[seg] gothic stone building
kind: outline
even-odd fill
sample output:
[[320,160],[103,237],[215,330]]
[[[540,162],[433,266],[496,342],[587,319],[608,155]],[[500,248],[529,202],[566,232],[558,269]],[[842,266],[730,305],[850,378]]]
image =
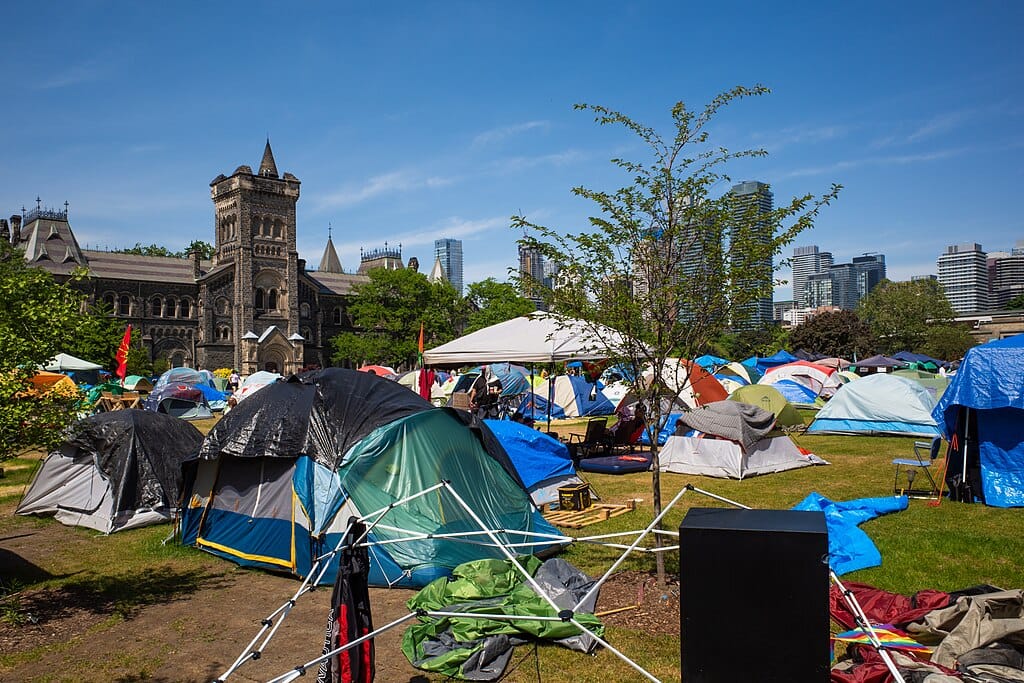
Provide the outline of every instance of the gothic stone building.
[[240,165],[229,178],[219,174],[210,184],[214,211],[214,253],[212,261],[202,260],[198,251],[185,258],[146,256],[81,249],[68,222],[67,211],[36,209],[23,216],[12,216],[10,225],[0,220],[0,233],[24,250],[27,261],[51,272],[61,281],[67,280],[75,269],[84,268],[89,277],[75,283],[92,298],[105,301],[118,316],[138,330],[153,358],[166,358],[171,364],[207,368],[236,368],[245,375],[264,369],[288,374],[310,365],[330,365],[330,337],[352,329],[345,307],[353,284],[367,279],[364,275],[344,273],[330,236],[318,271],[308,272],[296,249],[296,206],[300,193],[300,181],[289,172],[279,176],[268,140],[258,173]]

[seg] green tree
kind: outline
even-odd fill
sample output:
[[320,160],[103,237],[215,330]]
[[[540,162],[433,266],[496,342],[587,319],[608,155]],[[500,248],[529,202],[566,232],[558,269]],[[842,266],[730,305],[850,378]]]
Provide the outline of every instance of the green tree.
[[875,341],[869,327],[852,311],[833,311],[818,314],[793,329],[790,335],[790,342],[793,349],[820,353],[830,357],[839,357],[849,359],[874,355]]
[[22,253],[5,241],[0,240],[0,462],[29,447],[38,446],[48,448],[58,444],[63,429],[74,417],[73,405],[80,396],[35,392],[32,388],[31,379],[37,368],[68,348],[82,320],[83,295],[66,286],[56,283],[50,274],[38,268],[28,266]]
[[179,255],[175,252],[173,252],[163,246],[154,244],[146,245],[145,246],[140,243],[136,243],[133,247],[111,250],[115,253],[122,253],[147,256],[151,256],[174,257]]
[[977,343],[965,326],[954,324],[945,324],[930,326],[926,333],[926,339],[921,352],[934,358],[951,361],[962,358],[970,348]]
[[102,301],[97,300],[90,304],[80,321],[78,330],[66,349],[67,353],[91,362],[102,365],[109,370],[114,369],[114,358],[123,336],[126,324],[125,320],[114,317],[111,307]]
[[193,251],[199,251],[202,259],[207,260],[211,260],[215,252],[215,247],[209,243],[201,240],[193,240],[178,256],[185,257]]
[[512,284],[498,282],[493,278],[488,278],[482,281],[470,284],[466,298],[471,309],[464,332],[468,333],[531,313],[537,308],[531,301],[520,295]]
[[768,325],[763,327],[723,333],[711,347],[720,351],[723,356],[730,359],[741,360],[755,355],[760,356],[768,356],[790,346],[790,333],[779,325]]
[[[657,431],[662,420],[660,396],[667,390],[660,371],[674,354],[691,358],[704,351],[730,322],[742,326],[743,314],[755,300],[772,294],[771,261],[799,234],[811,226],[819,210],[837,195],[838,185],[819,198],[806,194],[765,213],[736,203],[731,195],[714,196],[729,180],[724,166],[735,158],[765,156],[764,150],[731,151],[711,145],[706,127],[721,108],[739,99],[768,93],[766,87],[737,87],[716,97],[701,110],[692,111],[681,101],[670,110],[674,129],[665,136],[619,112],[599,106],[576,105],[594,114],[599,125],[617,124],[638,137],[648,155],[644,161],[612,160],[629,177],[629,184],[610,192],[576,186],[572,193],[596,203],[600,215],[590,217],[590,231],[568,233],[529,222],[524,216],[513,216],[513,228],[524,234],[520,244],[563,266],[556,284],[550,288],[524,275],[517,278],[522,290],[539,295],[554,311],[579,320],[589,329],[595,350],[635,369],[631,389],[647,404],[652,451],[652,497],[656,515],[662,510]],[[638,370],[644,367],[659,369],[649,384]],[[655,554],[659,578],[665,579],[662,553]],[[607,326],[621,334],[621,342],[603,331]]]
[[1008,310],[1017,310],[1024,309],[1024,294],[1021,294],[1008,301],[1005,307]]
[[408,269],[375,269],[369,272],[369,281],[354,286],[354,297],[347,309],[359,331],[339,334],[332,339],[334,362],[380,363],[396,366],[412,366],[416,361],[419,332],[422,323],[426,348],[454,339],[456,329],[464,318],[464,303],[448,282],[430,283],[424,274]]
[[904,350],[920,353],[928,339],[928,331],[931,326],[951,324],[955,313],[945,296],[942,286],[936,280],[919,280],[904,282],[883,281],[858,303],[858,315],[869,327],[878,340],[878,348],[884,353],[889,354]]

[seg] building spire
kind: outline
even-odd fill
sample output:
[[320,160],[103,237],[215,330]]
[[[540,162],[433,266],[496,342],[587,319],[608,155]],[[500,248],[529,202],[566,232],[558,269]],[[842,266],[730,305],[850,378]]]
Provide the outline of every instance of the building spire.
[[268,136],[265,147],[258,175],[266,177],[278,178],[278,173]]
[[343,272],[342,266],[330,235],[330,224],[329,227],[329,236],[318,270],[320,272],[339,273]]

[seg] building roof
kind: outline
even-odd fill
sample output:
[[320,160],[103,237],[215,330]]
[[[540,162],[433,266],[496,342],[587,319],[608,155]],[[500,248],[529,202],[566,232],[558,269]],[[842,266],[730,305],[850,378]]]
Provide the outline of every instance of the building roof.
[[267,139],[264,152],[259,169],[259,176],[278,178],[278,172],[269,141],[269,139]]
[[330,236],[329,236],[319,267],[319,272],[336,273],[343,273],[342,266]]
[[317,286],[320,294],[337,295],[347,295],[352,293],[353,285],[369,282],[369,278],[364,275],[316,271],[304,273],[304,276]]
[[436,258],[432,269],[428,278],[428,282],[435,283],[447,280],[441,263],[440,258]]
[[[164,283],[195,284],[192,261],[186,258],[154,256],[86,250],[85,254],[90,276],[100,278],[138,280]],[[211,261],[200,261],[201,274],[208,272],[212,266]]]

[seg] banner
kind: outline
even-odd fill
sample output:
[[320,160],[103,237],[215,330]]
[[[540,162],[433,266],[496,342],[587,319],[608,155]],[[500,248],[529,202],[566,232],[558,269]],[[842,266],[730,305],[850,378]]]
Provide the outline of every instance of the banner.
[[123,337],[115,356],[115,358],[118,364],[115,374],[123,383],[127,373],[127,361],[129,348],[131,340],[131,333],[132,329],[130,323],[126,329]]

